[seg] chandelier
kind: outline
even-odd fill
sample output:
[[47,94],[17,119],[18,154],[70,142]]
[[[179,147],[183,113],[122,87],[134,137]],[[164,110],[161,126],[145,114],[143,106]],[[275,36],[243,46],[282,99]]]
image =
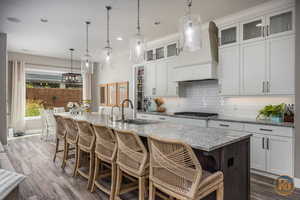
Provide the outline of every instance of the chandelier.
[[65,83],[73,84],[76,83],[82,83],[82,77],[80,73],[73,73],[73,55],[74,49],[73,48],[69,49],[70,51],[70,72],[66,73],[63,73],[62,76],[62,82]]

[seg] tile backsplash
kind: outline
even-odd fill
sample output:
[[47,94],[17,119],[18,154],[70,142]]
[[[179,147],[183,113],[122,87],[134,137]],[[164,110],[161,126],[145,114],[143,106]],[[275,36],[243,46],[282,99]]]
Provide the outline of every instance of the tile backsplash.
[[255,118],[257,115],[258,111],[266,105],[270,104],[289,103],[294,103],[294,96],[259,96],[231,97],[223,97],[219,96],[218,84],[216,80],[210,80],[206,81],[184,82],[179,84],[180,97],[172,97],[164,98],[165,102],[164,106],[167,108],[167,112],[171,113],[176,112],[184,111],[205,112],[215,112],[221,115],[225,115],[238,117]]

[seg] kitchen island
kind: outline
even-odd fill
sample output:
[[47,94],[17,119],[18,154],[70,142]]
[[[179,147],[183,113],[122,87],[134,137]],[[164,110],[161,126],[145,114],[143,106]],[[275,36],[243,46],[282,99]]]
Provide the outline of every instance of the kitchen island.
[[[211,128],[202,128],[197,126],[166,122],[148,121],[149,123],[139,124],[116,122],[111,122],[107,116],[92,113],[79,116],[72,116],[74,119],[81,120],[85,120],[93,124],[103,125],[118,130],[123,130],[132,131],[141,136],[145,144],[147,136],[152,135],[167,139],[174,139],[179,140],[188,144],[193,148],[200,162],[203,169],[212,172],[221,170],[224,174],[224,200],[250,200],[250,140],[251,134],[243,132],[226,130]],[[204,199],[215,199],[214,193],[213,194]],[[63,116],[67,116],[72,117],[68,114],[60,114]]]

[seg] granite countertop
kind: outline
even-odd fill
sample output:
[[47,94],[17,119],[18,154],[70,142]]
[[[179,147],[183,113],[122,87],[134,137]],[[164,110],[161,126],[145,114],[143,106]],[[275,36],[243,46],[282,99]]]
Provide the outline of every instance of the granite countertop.
[[[230,144],[249,138],[251,135],[250,133],[235,131],[226,130],[211,128],[202,128],[197,126],[177,124],[173,123],[152,121],[152,124],[145,124],[141,125],[131,124],[119,122],[112,122],[105,116],[96,113],[92,113],[81,116],[77,116],[73,117],[75,119],[86,120],[93,124],[104,125],[117,130],[125,130],[132,131],[143,137],[151,135],[157,136],[168,139],[174,139],[179,140],[188,144],[192,146],[193,148],[198,149],[205,151],[212,151]],[[69,114],[60,114],[67,116],[72,116]]]
[[274,126],[289,127],[294,128],[294,123],[288,122],[282,122],[280,123],[274,122],[267,120],[259,120],[250,118],[236,117],[221,115],[213,117],[203,117],[191,116],[175,115],[172,113],[168,113],[150,112],[137,112],[139,113],[146,114],[159,115],[172,117],[181,118],[186,118],[195,119],[206,120],[225,121],[231,122],[248,123],[252,124],[269,125]]

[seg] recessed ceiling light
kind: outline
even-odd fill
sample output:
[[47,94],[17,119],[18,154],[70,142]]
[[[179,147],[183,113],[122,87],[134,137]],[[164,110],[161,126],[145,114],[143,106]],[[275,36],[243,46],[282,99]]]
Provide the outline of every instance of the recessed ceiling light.
[[48,21],[49,20],[45,18],[41,18],[40,21],[43,23],[47,23]]
[[122,41],[124,39],[122,37],[118,37],[116,38],[118,41]]
[[7,19],[6,17],[7,21],[15,23],[20,23],[21,21],[21,20],[15,17],[7,17]]

